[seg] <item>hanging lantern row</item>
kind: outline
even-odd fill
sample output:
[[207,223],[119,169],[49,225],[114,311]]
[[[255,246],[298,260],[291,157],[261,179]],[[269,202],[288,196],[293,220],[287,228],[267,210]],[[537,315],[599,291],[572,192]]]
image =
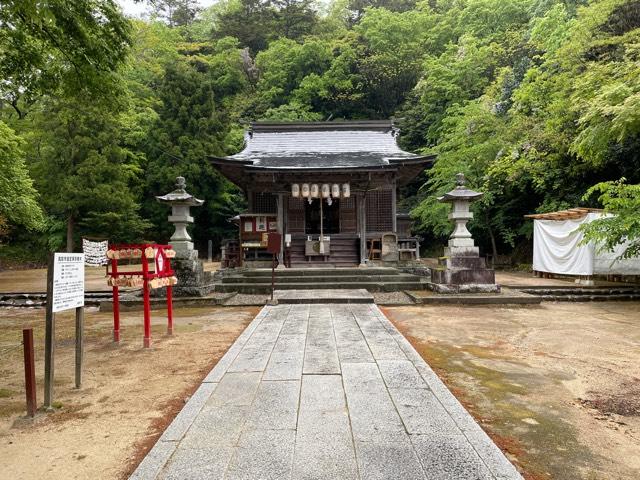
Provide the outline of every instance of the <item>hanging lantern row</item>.
[[319,198],[329,199],[332,198],[350,198],[350,185],[347,183],[341,185],[337,184],[324,184],[320,185],[316,184],[309,184],[305,183],[303,184],[292,184],[291,189],[292,197],[296,198],[301,197],[310,199]]

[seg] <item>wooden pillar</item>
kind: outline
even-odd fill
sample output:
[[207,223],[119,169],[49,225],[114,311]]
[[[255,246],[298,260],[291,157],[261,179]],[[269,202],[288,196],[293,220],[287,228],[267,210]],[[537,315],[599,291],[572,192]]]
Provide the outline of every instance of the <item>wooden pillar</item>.
[[360,235],[360,266],[365,268],[366,264],[366,196],[366,192],[357,195],[358,231]]
[[278,254],[278,269],[286,268],[284,261],[284,233],[285,235],[284,226],[284,194],[279,193],[277,199],[277,230],[281,237],[280,251]]
[[253,192],[252,190],[248,190],[246,191],[247,201],[247,209],[248,213],[264,213],[262,212],[254,212],[254,199]]
[[397,210],[396,212],[397,206],[397,188],[395,176],[392,182],[392,209],[391,207],[392,215],[392,231],[397,234]]

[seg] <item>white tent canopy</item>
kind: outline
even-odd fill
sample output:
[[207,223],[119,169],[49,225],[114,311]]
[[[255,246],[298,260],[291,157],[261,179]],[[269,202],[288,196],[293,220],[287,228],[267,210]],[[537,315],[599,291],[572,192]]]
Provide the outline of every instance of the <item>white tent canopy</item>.
[[596,274],[608,275],[612,274],[621,275],[640,275],[640,257],[620,260],[615,259],[624,251],[624,245],[619,245],[614,252],[603,251],[599,252],[595,245],[591,242],[581,245],[584,236],[579,227],[583,224],[588,223],[602,216],[604,212],[592,209],[571,209],[573,210],[526,216],[534,219],[533,270],[557,274],[578,275],[590,276]]

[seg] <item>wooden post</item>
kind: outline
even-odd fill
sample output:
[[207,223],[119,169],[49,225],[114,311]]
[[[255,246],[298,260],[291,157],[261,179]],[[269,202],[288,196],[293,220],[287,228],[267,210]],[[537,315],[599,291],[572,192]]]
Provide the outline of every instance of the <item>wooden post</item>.
[[75,388],[77,389],[81,388],[82,380],[83,348],[84,344],[83,334],[84,326],[84,307],[78,307],[74,310],[76,315],[75,320],[76,335],[75,340]]
[[44,390],[44,406],[46,410],[52,410],[53,396],[54,370],[54,361],[55,347],[54,343],[55,333],[55,315],[53,312],[53,289],[54,267],[54,253],[50,253],[49,258],[47,272],[47,291],[45,321],[45,367]]
[[397,234],[397,188],[395,176],[392,183],[392,231]]
[[274,298],[275,280],[275,267],[276,255],[274,252],[272,255],[272,263],[271,290],[271,302],[273,303]]
[[357,197],[358,216],[358,220],[360,236],[360,266],[362,267],[366,266],[366,199],[366,192],[364,192]]
[[[120,342],[120,322],[119,299],[119,288],[116,284],[112,287],[113,309],[113,340],[116,344]],[[114,282],[117,281],[118,277],[117,259],[112,259],[111,261],[113,278]]]
[[324,243],[323,222],[323,201],[322,194],[320,194],[319,203],[320,201],[320,235],[319,252],[323,255],[325,262],[326,260],[326,254],[324,250]]
[[150,296],[148,276],[149,269],[148,264],[148,260],[143,250],[142,260],[143,282],[143,307],[144,329],[144,333],[143,344],[144,348],[149,348],[151,345],[151,329],[150,306]]
[[26,397],[27,413],[30,417],[34,417],[37,408],[36,393],[35,366],[34,355],[33,332],[33,328],[23,329],[24,368],[25,366],[25,387]]
[[173,305],[172,303],[173,289],[172,285],[168,285],[166,290],[167,294],[167,318],[168,322],[167,327],[167,335],[173,335]]
[[212,261],[212,257],[213,243],[211,239],[209,239],[208,242],[208,262],[211,263]]
[[[280,193],[279,192],[277,200],[277,230],[284,239],[284,194]],[[282,241],[280,251],[278,254],[278,268],[284,268],[286,267],[284,259],[284,241]]]

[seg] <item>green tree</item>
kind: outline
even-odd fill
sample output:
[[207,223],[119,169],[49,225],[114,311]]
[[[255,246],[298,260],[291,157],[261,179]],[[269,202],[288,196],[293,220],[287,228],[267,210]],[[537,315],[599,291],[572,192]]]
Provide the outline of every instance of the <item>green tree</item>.
[[23,227],[29,230],[39,230],[43,227],[44,221],[43,213],[38,203],[38,196],[31,179],[25,163],[22,139],[11,129],[4,122],[0,121],[0,199],[0,238],[6,235],[15,227]]
[[142,172],[139,166],[139,155],[127,147],[127,109],[126,98],[113,98],[110,105],[94,102],[84,94],[75,97],[62,99],[46,98],[40,101],[32,113],[25,136],[28,142],[27,156],[37,189],[40,193],[47,213],[65,224],[66,250],[72,252],[78,234],[105,237],[114,240],[124,241],[139,240],[149,225],[139,217],[137,200]]
[[241,45],[249,48],[253,54],[265,49],[273,36],[273,31],[276,20],[276,13],[270,0],[230,0],[222,4],[213,25],[212,34],[213,39],[220,39],[226,37],[233,37],[238,39]]
[[152,8],[152,13],[158,18],[162,19],[167,23],[169,27],[175,27],[188,26],[192,24],[201,10],[197,0],[150,0],[150,4]]
[[298,40],[312,33],[318,21],[318,16],[314,4],[314,0],[272,0],[276,11],[275,22],[276,34],[280,37]]
[[625,178],[618,181],[602,182],[589,189],[585,196],[587,198],[598,193],[598,201],[603,205],[606,215],[580,227],[585,235],[585,240],[595,242],[600,250],[614,251],[620,245],[625,245],[624,250],[619,258],[630,258],[640,256],[640,184],[630,185],[625,183]]
[[207,160],[207,155],[224,155],[230,132],[229,114],[224,105],[225,99],[241,91],[244,77],[240,59],[240,51],[232,41],[218,46],[223,49],[212,55],[205,55],[185,57],[167,66],[158,90],[161,102],[157,109],[158,119],[153,128],[146,148],[148,159],[144,166],[146,177],[143,212],[152,222],[154,226],[152,233],[157,240],[167,240],[172,231],[166,220],[167,209],[155,201],[154,196],[166,193],[172,189],[177,176],[185,176],[189,192],[205,200],[204,206],[193,211],[197,223],[194,229],[194,242],[205,246],[208,239],[213,239],[218,244],[233,228],[227,219],[236,214],[241,204],[238,191],[217,172]]
[[61,89],[67,94],[83,89],[98,95],[114,86],[113,73],[126,58],[130,42],[130,24],[122,15],[119,7],[114,0],[48,0],[44,1],[26,0],[5,0],[0,9],[0,79],[0,97],[12,106],[20,117],[24,116],[25,105],[30,103],[41,94]]

